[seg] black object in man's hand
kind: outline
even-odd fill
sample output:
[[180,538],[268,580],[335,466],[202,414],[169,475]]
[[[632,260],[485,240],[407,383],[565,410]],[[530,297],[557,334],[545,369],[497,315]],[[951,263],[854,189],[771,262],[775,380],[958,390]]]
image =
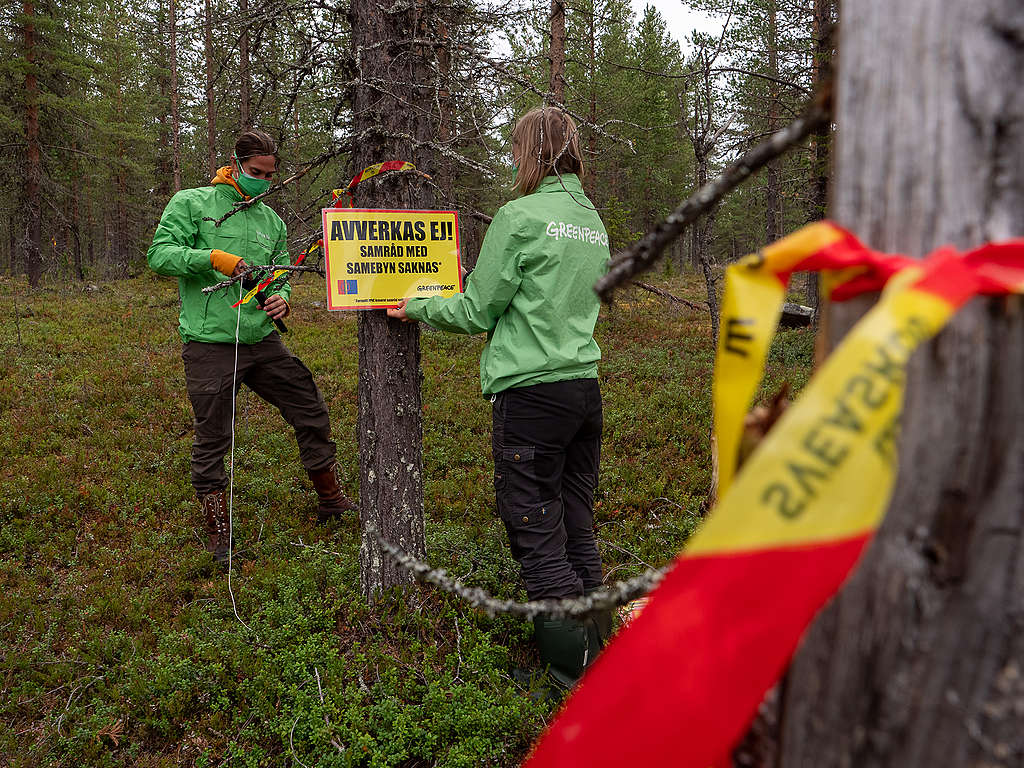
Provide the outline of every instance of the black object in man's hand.
[[[243,277],[241,282],[243,290],[250,291],[259,284],[259,280],[254,275],[250,274]],[[255,294],[256,301],[262,310],[265,306],[265,303],[268,297],[262,289]],[[281,319],[274,319],[273,322],[281,333],[287,333],[287,328]]]

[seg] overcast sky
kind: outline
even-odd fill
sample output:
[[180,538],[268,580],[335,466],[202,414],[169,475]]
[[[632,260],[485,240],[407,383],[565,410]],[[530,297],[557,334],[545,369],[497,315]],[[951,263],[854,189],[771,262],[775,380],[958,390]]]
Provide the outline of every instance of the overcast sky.
[[682,44],[685,52],[688,48],[685,38],[695,29],[699,31],[711,34],[720,34],[724,19],[717,20],[707,15],[690,9],[679,0],[632,0],[633,9],[639,19],[642,15],[646,5],[653,5],[666,20],[669,33]]

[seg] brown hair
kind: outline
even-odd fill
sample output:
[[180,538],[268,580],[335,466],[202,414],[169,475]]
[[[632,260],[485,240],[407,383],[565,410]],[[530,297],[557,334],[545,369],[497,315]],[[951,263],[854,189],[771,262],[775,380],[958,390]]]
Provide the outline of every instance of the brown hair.
[[546,175],[570,173],[583,177],[584,167],[579,141],[579,132],[573,119],[561,108],[545,106],[532,109],[520,118],[513,129],[511,136],[513,153],[518,159],[518,172],[514,188],[524,195],[534,191]]
[[276,143],[272,137],[264,131],[256,129],[249,129],[242,133],[237,139],[234,150],[237,160],[243,161],[255,156],[268,155],[274,156],[275,162],[279,162],[278,149]]

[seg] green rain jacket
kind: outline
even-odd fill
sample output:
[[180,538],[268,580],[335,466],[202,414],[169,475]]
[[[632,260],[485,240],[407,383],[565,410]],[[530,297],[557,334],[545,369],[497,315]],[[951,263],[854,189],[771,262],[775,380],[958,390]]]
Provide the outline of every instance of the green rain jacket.
[[[218,219],[244,198],[222,168],[212,186],[183,190],[175,194],[166,206],[147,254],[147,261],[152,269],[162,275],[177,277],[181,302],[178,330],[183,341],[218,342],[234,343],[237,321],[239,342],[247,344],[258,343],[274,330],[273,323],[254,299],[243,305],[239,321],[237,308],[231,306],[241,295],[240,283],[218,292],[203,294],[202,289],[224,280],[225,276],[211,267],[210,250],[219,249],[240,257],[250,266],[287,262],[286,227],[278,215],[261,202],[225,220],[219,227],[204,218]],[[292,287],[286,283],[279,292],[287,301]]]
[[576,379],[596,378],[600,350],[593,336],[600,305],[592,286],[606,271],[610,255],[606,230],[574,173],[546,177],[533,193],[511,201],[498,210],[487,231],[476,266],[464,293],[448,297],[413,298],[406,305],[406,315],[448,332],[489,334],[480,362],[482,393],[489,396],[509,388]]

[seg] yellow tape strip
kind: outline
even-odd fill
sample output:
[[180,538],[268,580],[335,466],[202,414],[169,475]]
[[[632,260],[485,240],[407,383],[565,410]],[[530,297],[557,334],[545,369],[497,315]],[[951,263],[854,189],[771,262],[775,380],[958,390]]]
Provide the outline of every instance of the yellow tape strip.
[[712,391],[714,408],[714,426],[719,498],[730,485],[735,472],[744,419],[758,388],[770,344],[775,332],[785,295],[785,287],[774,274],[745,266],[741,264],[727,268]]
[[[260,281],[257,286],[250,290],[241,300],[238,304],[246,304],[258,293],[261,288],[265,288],[264,281]],[[282,275],[286,274],[288,270],[276,270],[273,274],[268,284]]]
[[910,268],[893,281],[878,304],[852,330],[743,466],[743,470],[686,550],[688,554],[746,550],[817,543],[867,532],[877,525],[887,506],[896,471],[896,438],[904,391],[906,364],[913,350],[943,327],[955,310],[949,303],[929,293],[905,287],[920,271]]
[[258,285],[257,287],[252,289],[244,295],[240,303],[244,305],[250,301],[259,291]]
[[761,379],[767,353],[774,336],[785,295],[785,287],[778,274],[788,274],[802,259],[844,238],[844,233],[827,222],[818,222],[807,226],[727,268],[720,325],[713,390],[715,449],[719,499],[730,485],[735,472],[744,418],[750,407]]

